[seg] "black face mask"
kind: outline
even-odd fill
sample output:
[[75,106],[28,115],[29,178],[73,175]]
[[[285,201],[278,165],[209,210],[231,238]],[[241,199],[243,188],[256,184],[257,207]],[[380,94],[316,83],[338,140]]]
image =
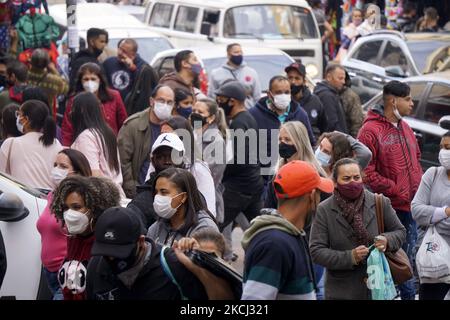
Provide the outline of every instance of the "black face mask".
[[207,122],[207,117],[205,117],[197,113],[191,113],[190,117],[190,121],[193,128],[197,128],[195,127],[195,123],[201,122],[201,127],[203,127]]
[[0,87],[4,87],[3,88],[4,91],[8,86],[8,81],[6,76],[4,75],[0,75]]
[[294,155],[297,151],[296,147],[293,145],[289,145],[284,143],[280,143],[279,146],[279,155],[284,159],[288,159]]
[[223,109],[226,116],[228,116],[230,115],[233,108],[233,106],[230,106],[229,103],[230,99],[229,98],[226,102],[220,103],[218,101],[218,106]]
[[129,257],[122,259],[115,258],[114,260],[105,259],[108,263],[110,266],[113,273],[117,275],[118,274],[122,273],[132,268],[135,264],[138,258],[139,252],[137,252],[137,246],[132,250],[132,254]]
[[92,49],[95,57],[96,57],[100,56],[103,52],[104,51],[97,48],[93,47]]
[[293,85],[292,83],[291,88],[291,95],[295,96],[296,95],[303,90],[303,86],[302,85],[298,86],[300,85]]

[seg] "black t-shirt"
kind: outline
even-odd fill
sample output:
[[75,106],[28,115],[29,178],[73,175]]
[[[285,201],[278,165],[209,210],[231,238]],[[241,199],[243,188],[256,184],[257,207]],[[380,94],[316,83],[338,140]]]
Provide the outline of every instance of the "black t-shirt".
[[[147,243],[151,248],[150,258],[144,266],[130,290],[112,273],[108,264],[103,258],[97,256],[92,258],[88,266],[87,290],[87,297],[91,300],[181,300],[181,295],[177,286],[173,284],[171,280],[162,267],[160,262],[161,246],[155,243],[151,240],[147,238]],[[178,260],[173,250],[169,249],[165,253],[166,260],[173,275],[179,284],[184,295],[190,300],[207,300],[208,297],[202,283],[198,279],[198,278],[183,266]]]
[[[233,164],[227,164],[223,178],[223,182],[225,187],[251,194],[260,193],[263,187],[263,182],[260,169],[258,154],[258,141],[257,143],[258,127],[256,121],[249,112],[244,111],[237,114],[232,120],[229,127],[232,131],[233,151]],[[243,134],[248,133],[244,141]]]

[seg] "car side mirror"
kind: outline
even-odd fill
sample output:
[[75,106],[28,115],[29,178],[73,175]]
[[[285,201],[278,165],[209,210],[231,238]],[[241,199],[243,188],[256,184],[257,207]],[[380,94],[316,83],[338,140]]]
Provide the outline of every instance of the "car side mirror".
[[397,65],[395,65],[391,66],[385,67],[385,71],[386,75],[392,76],[395,77],[406,77],[406,75],[402,68],[401,67]]
[[23,202],[20,197],[13,193],[2,193],[0,196],[0,221],[11,222],[16,222],[21,220],[27,217],[29,213],[28,209],[24,206]]
[[438,123],[441,128],[448,130],[450,130],[450,115],[446,115],[448,116],[444,116],[441,118],[440,119]]

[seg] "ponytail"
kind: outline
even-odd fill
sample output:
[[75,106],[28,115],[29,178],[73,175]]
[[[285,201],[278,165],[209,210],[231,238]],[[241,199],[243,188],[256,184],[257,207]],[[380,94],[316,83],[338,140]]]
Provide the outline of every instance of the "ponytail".
[[43,133],[43,134],[39,139],[43,144],[43,145],[47,147],[53,144],[56,137],[56,124],[52,116],[48,115],[45,119],[44,124],[42,129]]

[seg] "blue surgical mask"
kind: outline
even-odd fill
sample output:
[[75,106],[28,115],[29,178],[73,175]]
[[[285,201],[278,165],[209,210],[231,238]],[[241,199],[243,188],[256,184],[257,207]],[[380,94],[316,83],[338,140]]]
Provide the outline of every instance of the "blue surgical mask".
[[331,157],[331,156],[325,153],[320,150],[320,147],[318,147],[315,152],[315,156],[317,160],[321,165],[323,167],[328,167],[330,163]]
[[195,75],[199,75],[201,73],[202,69],[202,68],[201,64],[191,64],[191,69],[192,71]]
[[185,108],[178,106],[176,110],[178,114],[182,116],[187,119],[188,119],[192,112],[192,106],[190,106]]

